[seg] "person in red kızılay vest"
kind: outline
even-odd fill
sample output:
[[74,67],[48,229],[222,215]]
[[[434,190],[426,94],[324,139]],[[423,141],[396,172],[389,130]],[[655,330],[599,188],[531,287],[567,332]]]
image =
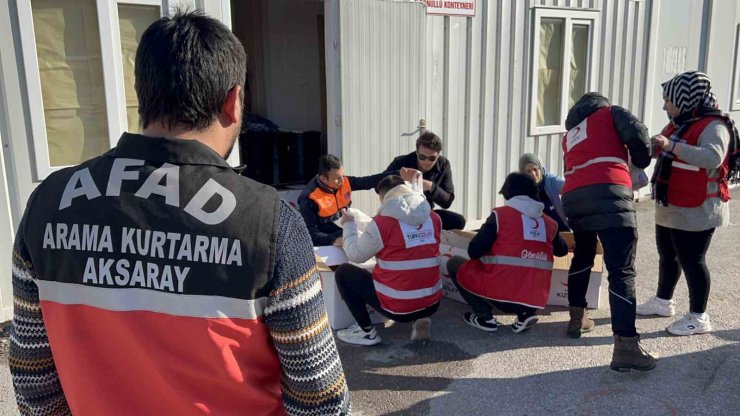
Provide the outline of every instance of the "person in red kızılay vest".
[[536,183],[530,175],[522,173],[512,173],[506,179],[500,192],[506,200],[505,206],[495,208],[476,236],[471,240],[468,250],[471,261],[459,256],[452,257],[447,264],[450,276],[460,293],[474,311],[464,313],[464,322],[476,328],[490,332],[498,330],[498,322],[492,312],[492,306],[506,313],[515,313],[517,317],[511,328],[516,334],[528,330],[539,321],[535,311],[545,307],[550,291],[553,256],[565,256],[568,252],[567,244],[559,235],[557,221],[543,214],[544,204],[536,199],[539,191]]
[[640,338],[635,326],[635,259],[637,247],[637,221],[633,200],[634,183],[628,164],[642,170],[650,164],[649,137],[646,127],[626,109],[609,103],[607,98],[594,91],[582,96],[569,111],[565,123],[567,131],[562,140],[565,166],[565,182],[562,199],[565,212],[574,235],[575,249],[568,276],[568,293],[570,320],[566,333],[569,337],[578,338],[593,328],[594,324],[585,314],[586,294],[597,246],[597,240],[601,241],[604,253],[604,262],[608,272],[610,311],[615,343],[610,368],[617,371],[650,370],[656,366],[656,359],[640,347]]
[[343,264],[335,272],[336,283],[341,295],[357,323],[346,329],[337,331],[337,337],[344,342],[357,345],[370,346],[380,343],[381,339],[371,322],[366,305],[373,307],[377,312],[397,322],[413,322],[411,340],[429,340],[431,322],[429,318],[438,308],[442,293],[442,285],[439,270],[441,219],[432,209],[424,195],[413,191],[400,176],[391,175],[381,180],[376,189],[382,202],[379,212],[360,237],[352,215],[345,212],[342,218],[345,251],[349,260],[356,263],[363,263],[376,256],[377,263],[372,272],[350,264]]
[[673,316],[675,312],[674,291],[683,270],[689,289],[690,308],[686,315],[666,328],[672,335],[690,335],[711,332],[711,324],[706,311],[710,285],[710,274],[705,259],[715,228],[729,225],[730,210],[727,202],[730,198],[728,180],[738,173],[738,134],[732,119],[719,109],[708,75],[694,70],[677,75],[663,84],[664,108],[671,121],[660,134],[652,138],[657,164],[652,181],[655,200],[656,243],[659,256],[659,275],[656,295],[636,308],[639,315]]

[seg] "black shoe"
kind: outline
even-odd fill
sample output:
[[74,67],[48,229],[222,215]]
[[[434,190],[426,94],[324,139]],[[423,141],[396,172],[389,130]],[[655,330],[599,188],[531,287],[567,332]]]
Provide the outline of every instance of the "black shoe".
[[479,317],[471,312],[466,312],[464,315],[464,321],[469,325],[481,330],[489,332],[493,332],[497,331],[498,323],[495,317],[492,317],[488,320],[484,321],[478,318]]

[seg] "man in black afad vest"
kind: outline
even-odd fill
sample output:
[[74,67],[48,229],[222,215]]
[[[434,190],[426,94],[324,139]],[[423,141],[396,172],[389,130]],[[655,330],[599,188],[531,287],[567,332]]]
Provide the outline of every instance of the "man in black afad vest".
[[[239,414],[262,415],[349,414],[350,408],[345,378],[330,329],[324,325],[326,318],[311,242],[300,215],[279,199],[276,191],[237,174],[225,161],[235,144],[242,118],[246,55],[240,42],[222,23],[196,12],[159,19],[143,33],[136,57],[136,86],[143,134],[124,133],[115,148],[80,165],[58,171],[42,182],[30,199],[14,246],[14,294],[25,306],[15,310],[11,369],[22,414],[37,414],[52,408],[60,414]],[[321,351],[320,363],[313,359]]]

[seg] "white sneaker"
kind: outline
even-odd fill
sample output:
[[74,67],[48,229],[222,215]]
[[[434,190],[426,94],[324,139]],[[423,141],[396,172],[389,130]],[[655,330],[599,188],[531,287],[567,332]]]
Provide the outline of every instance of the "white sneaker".
[[413,322],[411,336],[411,340],[430,340],[430,335],[431,319],[427,317],[416,320]]
[[684,317],[668,326],[666,330],[673,335],[682,336],[707,333],[712,331],[710,320],[708,314],[704,320],[696,317],[690,313],[687,313]]
[[511,326],[513,333],[520,333],[530,329],[539,321],[539,316],[534,315],[527,318],[523,321],[519,321],[518,316],[515,321]]
[[675,302],[672,300],[665,300],[654,296],[644,303],[637,305],[636,310],[636,314],[645,316],[656,315],[669,317],[675,315]]
[[348,328],[337,331],[337,337],[342,341],[349,344],[368,346],[376,345],[380,343],[381,339],[374,327],[368,332],[364,331],[358,324],[354,324]]

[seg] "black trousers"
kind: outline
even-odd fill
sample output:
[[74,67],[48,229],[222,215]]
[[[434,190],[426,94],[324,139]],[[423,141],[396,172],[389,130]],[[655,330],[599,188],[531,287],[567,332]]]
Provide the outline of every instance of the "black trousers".
[[519,320],[522,321],[537,313],[535,308],[513,303],[490,300],[474,294],[468,291],[459,284],[457,280],[457,273],[460,267],[467,260],[459,256],[453,256],[447,263],[448,272],[452,280],[462,297],[471,307],[475,315],[481,320],[487,321],[493,317],[492,307],[494,307],[502,312],[516,314]]
[[440,217],[442,225],[442,229],[445,230],[464,229],[466,223],[466,219],[460,214],[456,213],[452,211],[440,209],[437,209],[433,211],[438,214]]
[[377,312],[388,318],[397,322],[410,322],[433,315],[439,307],[439,302],[428,308],[408,314],[394,314],[384,310],[381,306],[375,290],[372,278],[372,273],[365,269],[349,264],[344,264],[335,270],[335,279],[341,295],[348,307],[352,315],[360,327],[368,329],[372,324],[366,305],[373,307]]
[[690,304],[690,311],[696,313],[705,313],[710,289],[710,273],[707,266],[705,257],[713,236],[714,228],[698,232],[690,232],[656,225],[656,241],[659,257],[659,278],[657,296],[662,299],[672,299],[674,291],[683,270],[688,285]]
[[597,235],[601,242],[604,253],[604,262],[608,272],[609,296],[613,332],[617,335],[628,337],[637,335],[635,324],[636,311],[635,284],[634,280],[636,275],[634,266],[637,244],[637,229],[629,227],[616,227],[598,231],[588,231],[574,232],[575,247],[573,260],[570,267],[568,278],[568,298],[570,306],[587,308],[586,295],[591,271],[596,253],[597,241]]

